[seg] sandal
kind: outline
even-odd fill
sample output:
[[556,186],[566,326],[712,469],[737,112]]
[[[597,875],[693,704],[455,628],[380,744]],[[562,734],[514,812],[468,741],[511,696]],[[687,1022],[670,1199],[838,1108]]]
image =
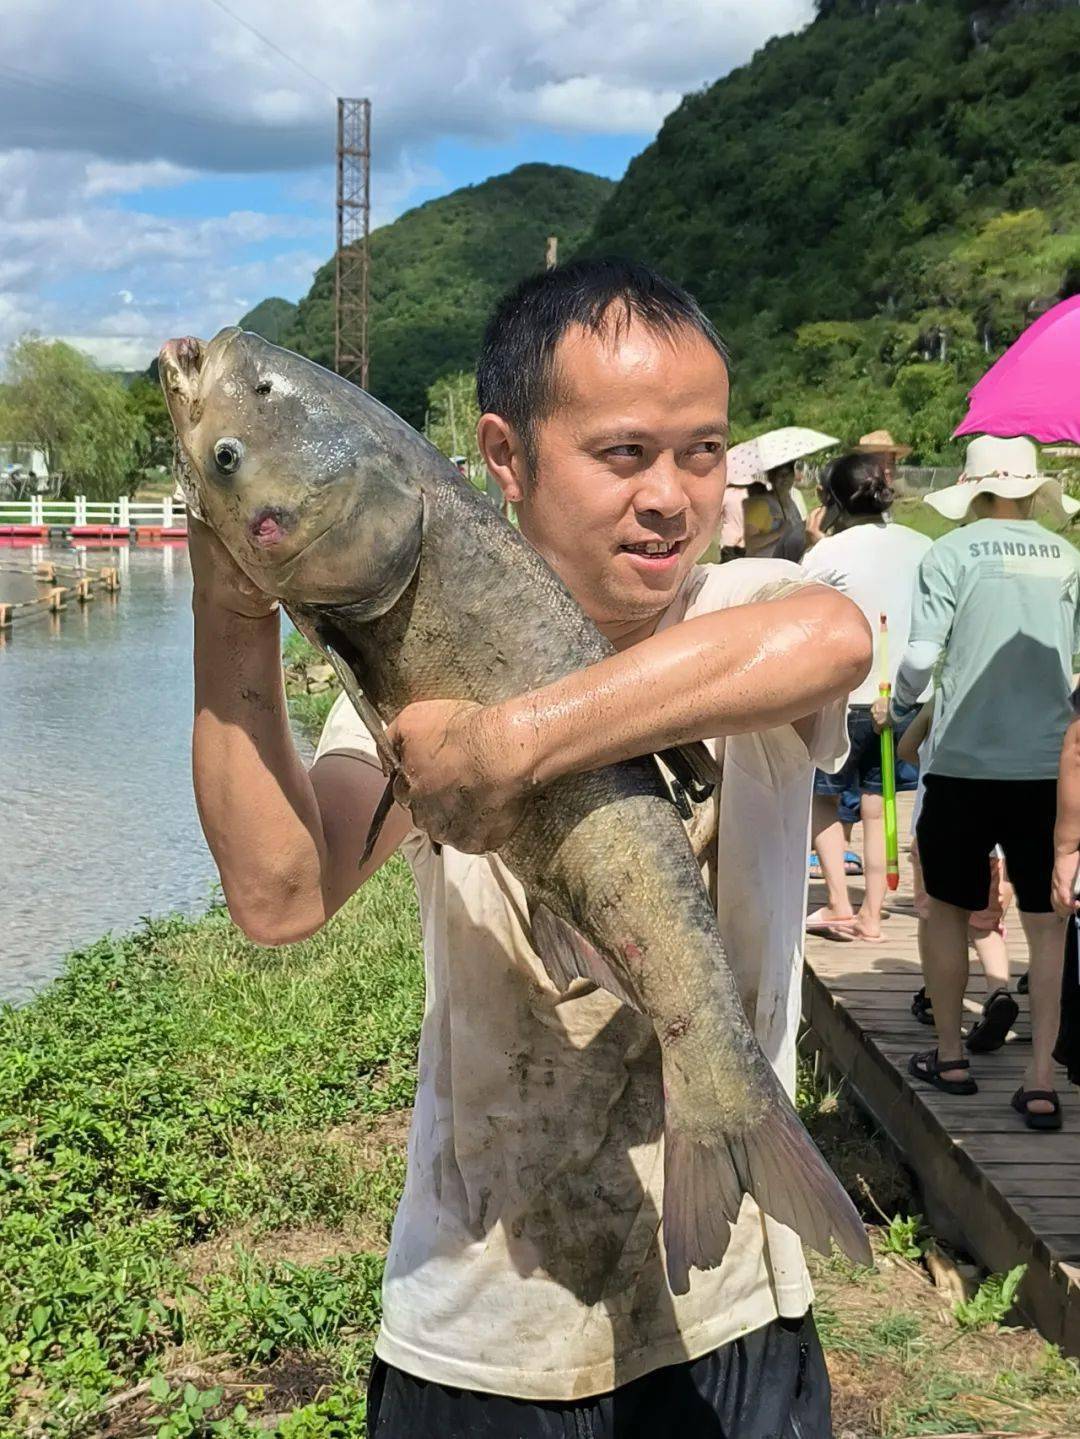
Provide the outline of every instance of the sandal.
[[912,1055],[908,1065],[908,1071],[911,1076],[931,1085],[945,1093],[953,1095],[969,1095],[977,1093],[977,1083],[970,1077],[960,1080],[950,1080],[943,1078],[942,1071],[950,1070],[968,1070],[970,1066],[966,1058],[942,1062],[937,1048]]
[[855,938],[855,915],[840,917],[830,917],[823,907],[808,915],[806,921],[806,934],[844,943],[852,942]]
[[[863,874],[863,865],[858,855],[854,851],[848,850],[844,854],[844,864],[846,877],[860,876]],[[809,857],[809,877],[818,880],[824,878],[819,857],[815,852],[810,852]]]
[[[1025,1125],[1031,1130],[1061,1130],[1063,1121],[1060,1100],[1055,1090],[1024,1090],[1022,1085],[1011,1099],[1011,1106],[1024,1117]],[[1050,1113],[1032,1112],[1027,1107],[1030,1101],[1048,1101],[1054,1106]]]
[[920,1023],[930,1026],[934,1024],[932,1006],[932,1002],[924,985],[914,996],[911,1005],[911,1012]]
[[1004,1044],[1008,1033],[1018,1016],[1019,1007],[1007,988],[999,987],[988,996],[982,1007],[982,1016],[969,1031],[965,1040],[965,1046],[970,1052],[987,1053],[998,1049]]

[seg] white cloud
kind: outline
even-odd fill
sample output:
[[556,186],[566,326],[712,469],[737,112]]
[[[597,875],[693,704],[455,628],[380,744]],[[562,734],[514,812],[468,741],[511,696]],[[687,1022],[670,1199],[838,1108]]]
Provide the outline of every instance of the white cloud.
[[106,195],[135,193],[150,189],[172,188],[194,178],[198,174],[196,170],[159,159],[145,162],[123,163],[92,161],[86,166],[86,179],[83,192],[88,199]]
[[654,131],[681,97],[679,92],[615,83],[599,75],[580,75],[542,85],[522,98],[524,110],[535,123],[578,132],[588,128],[593,131],[616,134],[639,131]]
[[[28,328],[68,337],[108,364],[141,365],[168,334],[214,331],[269,294],[299,295],[332,246],[334,95],[367,93],[373,101],[373,224],[386,223],[418,193],[447,185],[433,159],[436,140],[505,144],[525,124],[569,135],[636,134],[645,142],[681,96],[745,61],[766,38],[809,21],[812,0],[766,0],[752,7],[727,0],[530,0],[349,0],[307,0],[300,6],[232,0],[232,7],[298,63],[295,67],[216,6],[161,0],[101,0],[73,7],[67,0],[8,0],[4,8],[4,58],[0,74],[0,300],[0,347]],[[274,214],[260,200],[246,205],[258,175],[290,176]],[[214,200],[174,201],[216,176],[215,194],[226,193],[237,176],[237,202],[210,214]]]
[[5,7],[5,58],[0,83],[0,130],[10,146],[88,151],[119,164],[164,162],[203,170],[285,170],[323,164],[332,146],[335,94],[366,94],[373,100],[378,163],[392,171],[402,150],[426,145],[435,134],[497,139],[512,132],[530,108],[545,114],[553,96],[568,96],[567,122],[585,133],[611,128],[607,115],[580,101],[616,96],[620,114],[637,133],[648,134],[672,99],[726,72],[773,34],[798,27],[811,17],[811,0],[766,0],[754,6],[721,0],[544,0],[415,0],[407,6],[384,0],[308,0],[298,7],[237,0],[235,7],[298,64],[294,66],[218,8],[207,4],[177,6],[174,0],[96,0],[94,5],[72,6],[65,0],[16,0]]

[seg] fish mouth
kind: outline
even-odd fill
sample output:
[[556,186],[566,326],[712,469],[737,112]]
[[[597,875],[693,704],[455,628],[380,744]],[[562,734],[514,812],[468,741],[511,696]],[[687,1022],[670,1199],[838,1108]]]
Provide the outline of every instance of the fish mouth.
[[167,404],[175,419],[178,412],[190,411],[195,402],[207,350],[206,344],[193,335],[167,341],[161,348],[158,355],[159,373]]
[[254,546],[261,550],[272,550],[281,545],[296,527],[299,518],[295,511],[278,506],[264,506],[255,512],[247,526],[247,534]]
[[158,353],[159,373],[167,404],[175,420],[179,412],[187,411],[190,422],[194,423],[197,418],[197,408],[199,389],[212,349],[217,356],[230,345],[241,332],[238,328],[220,331],[213,341],[207,342],[193,336],[186,336],[165,341]]

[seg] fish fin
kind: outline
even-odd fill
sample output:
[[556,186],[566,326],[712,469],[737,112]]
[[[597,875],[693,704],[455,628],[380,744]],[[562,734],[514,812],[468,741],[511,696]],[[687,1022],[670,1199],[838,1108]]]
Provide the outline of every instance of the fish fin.
[[358,868],[362,869],[370,859],[383,827],[394,805],[393,778],[387,781],[372,817],[369,827],[363,852],[359,861]]
[[384,774],[392,778],[397,766],[397,758],[387,738],[383,720],[364,693],[353,670],[335,643],[336,635],[332,628],[321,622],[312,620],[301,611],[286,606],[286,611],[297,630],[324,655],[333,669],[344,691],[373,739]]
[[709,797],[720,782],[720,769],[714,757],[703,742],[698,741],[659,752],[658,756],[692,800],[699,803]]
[[624,1004],[640,1012],[642,1008],[640,1002],[626,983],[600,951],[573,926],[558,916],[545,904],[529,905],[533,946],[552,982],[561,990],[566,990],[575,979],[585,978],[611,993]]
[[766,1215],[795,1231],[802,1242],[828,1257],[833,1241],[855,1263],[869,1267],[873,1262],[867,1232],[853,1204],[784,1096],[782,1104],[755,1128],[715,1144],[701,1143],[680,1133],[669,1109],[665,1127],[665,1163],[663,1228],[669,1285],[676,1295],[687,1292],[690,1268],[713,1268],[722,1261],[744,1194],[748,1192]]

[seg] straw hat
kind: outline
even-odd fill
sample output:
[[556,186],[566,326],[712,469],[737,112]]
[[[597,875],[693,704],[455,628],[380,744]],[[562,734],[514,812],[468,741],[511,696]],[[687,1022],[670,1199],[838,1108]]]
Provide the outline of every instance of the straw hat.
[[730,448],[727,457],[727,483],[732,486],[745,487],[764,478],[768,471],[802,458],[839,443],[837,439],[808,428],[790,426],[774,430]]
[[896,443],[887,428],[871,432],[861,437],[858,443],[854,448],[855,452],[886,454],[892,454],[898,461],[911,453],[912,446]]
[[957,521],[964,519],[976,494],[988,493],[1010,499],[1021,499],[1036,494],[1056,521],[1064,522],[1080,511],[1080,502],[1064,495],[1059,482],[1039,472],[1036,447],[1029,439],[980,436],[968,444],[964,469],[957,484],[924,496],[926,503],[950,520]]

